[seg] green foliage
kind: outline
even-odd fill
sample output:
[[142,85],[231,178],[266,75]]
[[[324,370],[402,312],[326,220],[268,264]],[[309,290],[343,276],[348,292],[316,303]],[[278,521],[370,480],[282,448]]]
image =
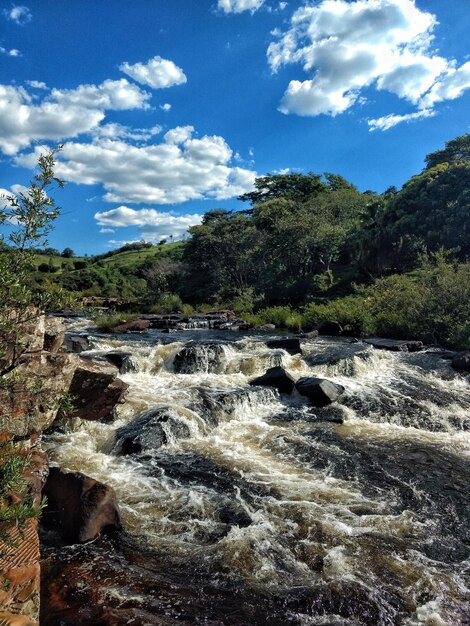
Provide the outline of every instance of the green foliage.
[[181,313],[184,306],[180,296],[178,294],[170,293],[162,293],[155,304],[151,307],[150,312],[155,313],[166,314],[180,311]]
[[97,314],[92,317],[93,321],[100,331],[107,332],[120,325],[136,319],[138,319],[139,315],[131,313],[107,313],[105,314]]
[[444,150],[439,150],[426,156],[426,169],[431,169],[442,163],[453,163],[470,160],[470,134],[467,134],[446,142]]
[[303,315],[304,328],[314,328],[327,321],[337,321],[342,325],[343,329],[357,335],[373,333],[374,327],[370,312],[365,304],[365,298],[359,296],[352,295],[342,298],[319,304],[311,303],[304,308]]
[[[34,502],[32,496],[28,493],[29,487],[25,474],[31,464],[31,457],[22,447],[22,443],[16,443],[11,439],[6,439],[0,442],[0,522],[12,522],[21,529],[28,518],[39,517],[46,501],[39,503]],[[8,539],[7,535],[0,533],[0,540]],[[10,500],[13,497],[18,498],[18,502]]]
[[238,200],[245,201],[249,201],[253,206],[280,197],[294,201],[301,202],[313,195],[327,190],[327,185],[321,181],[321,176],[311,172],[306,175],[297,173],[268,175],[255,179],[255,187],[256,191],[247,193],[240,196]]

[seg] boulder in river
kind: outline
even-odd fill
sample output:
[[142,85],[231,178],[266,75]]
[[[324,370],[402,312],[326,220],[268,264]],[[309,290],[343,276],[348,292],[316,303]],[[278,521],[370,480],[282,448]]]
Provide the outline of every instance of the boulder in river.
[[73,396],[75,409],[72,416],[91,421],[108,420],[114,417],[116,405],[123,402],[124,396],[129,385],[116,377],[117,371],[113,365],[100,364],[90,361],[82,364],[75,370],[69,390],[69,394]]
[[176,411],[170,407],[159,407],[145,412],[139,415],[136,420],[118,429],[116,433],[117,440],[116,441],[115,450],[124,455],[136,453],[147,450],[160,448],[160,447],[169,443],[171,439],[181,439],[190,437],[190,431],[187,425],[182,421]]
[[267,386],[276,388],[280,393],[291,394],[295,386],[295,382],[291,375],[282,367],[272,367],[267,370],[265,374],[250,381],[249,385],[256,386]]
[[112,529],[118,530],[122,528],[121,520],[115,492],[111,487],[79,472],[66,472],[59,468],[51,468],[44,490],[44,494],[47,498],[47,505],[42,518],[43,525],[47,528],[59,531],[63,539],[68,543],[82,543],[93,540],[104,531]]
[[462,352],[458,353],[453,357],[451,365],[455,369],[459,370],[470,371],[470,351]]
[[130,372],[134,372],[138,371],[138,366],[133,357],[132,353],[119,351],[113,351],[105,354],[105,358],[114,365],[118,368],[120,373],[123,374]]
[[282,349],[292,355],[298,354],[302,354],[299,338],[295,337],[290,338],[285,338],[266,341],[266,345],[270,348],[277,349]]
[[213,342],[190,342],[181,349],[176,355],[174,359],[174,369],[175,373],[185,374],[202,373],[215,373],[219,374],[224,372],[227,363],[226,348],[224,344]]
[[91,349],[91,345],[89,340],[87,336],[83,335],[72,335],[66,337],[65,341],[68,351],[74,353],[80,353]]
[[326,379],[314,377],[302,377],[297,381],[295,386],[300,394],[309,398],[315,406],[325,406],[337,400],[344,391],[344,387]]
[[318,334],[326,336],[339,336],[343,333],[343,329],[340,323],[336,321],[325,321],[318,327]]
[[422,350],[424,346],[422,341],[412,340],[400,340],[377,338],[374,337],[372,338],[365,339],[365,343],[371,344],[374,348],[387,350],[391,351],[408,352],[414,352]]

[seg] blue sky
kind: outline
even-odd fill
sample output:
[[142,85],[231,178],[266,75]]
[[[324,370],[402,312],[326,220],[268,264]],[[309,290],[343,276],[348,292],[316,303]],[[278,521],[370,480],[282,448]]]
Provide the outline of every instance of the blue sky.
[[197,0],[72,1],[32,0],[0,3],[0,189],[13,192],[29,181],[38,151],[62,143],[58,174],[68,182],[66,188],[53,194],[63,211],[48,242],[56,248],[72,247],[77,253],[99,253],[128,241],[183,237],[188,226],[198,222],[205,211],[215,208],[242,208],[236,196],[251,189],[255,175],[285,171],[339,172],[362,190],[382,191],[392,184],[398,187],[422,169],[425,155],[443,146],[447,139],[469,132],[470,68],[468,41],[470,7],[467,0],[290,0]]

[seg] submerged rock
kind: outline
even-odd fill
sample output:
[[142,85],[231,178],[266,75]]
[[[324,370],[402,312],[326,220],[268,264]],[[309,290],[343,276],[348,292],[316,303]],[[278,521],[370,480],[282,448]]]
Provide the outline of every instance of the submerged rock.
[[461,370],[470,371],[470,351],[458,353],[452,358],[451,364],[454,369]]
[[124,455],[136,453],[146,450],[157,449],[167,444],[173,439],[181,439],[190,437],[190,431],[187,425],[181,419],[175,410],[170,407],[158,407],[158,408],[147,411],[138,416],[136,420],[118,429],[116,433],[116,444],[114,449],[119,453]]
[[367,343],[378,349],[383,349],[392,351],[409,352],[414,352],[422,350],[424,346],[422,341],[410,340],[398,340],[378,338],[373,337],[363,340]]
[[226,348],[224,344],[213,342],[191,342],[184,346],[176,355],[174,359],[174,369],[175,373],[186,374],[201,373],[224,373],[227,362]]
[[217,426],[221,419],[232,419],[238,413],[244,413],[254,410],[261,404],[268,404],[278,398],[277,392],[273,388],[253,387],[241,387],[224,390],[203,391],[201,395],[201,406],[197,409],[203,419],[211,426]]
[[297,381],[295,386],[300,394],[307,397],[317,406],[325,406],[337,400],[344,391],[344,387],[326,379],[311,377],[302,377]]
[[256,386],[264,386],[276,388],[280,393],[291,394],[295,386],[295,381],[285,369],[281,367],[272,367],[267,370],[265,374],[250,381],[249,385]]
[[282,349],[286,351],[292,355],[299,354],[303,354],[300,346],[300,342],[299,338],[295,337],[296,338],[288,338],[272,340],[267,341],[266,344],[269,348],[278,349]]
[[240,507],[236,508],[232,506],[225,506],[218,511],[218,517],[221,523],[233,526],[237,526],[243,528],[250,526],[252,524],[252,520],[249,514],[245,510]]
[[47,506],[42,517],[42,523],[46,528],[58,531],[66,543],[82,543],[93,540],[104,531],[113,529],[120,530],[122,526],[117,500],[114,490],[109,486],[79,472],[66,472],[59,468],[51,468],[44,490],[44,494],[47,498]]

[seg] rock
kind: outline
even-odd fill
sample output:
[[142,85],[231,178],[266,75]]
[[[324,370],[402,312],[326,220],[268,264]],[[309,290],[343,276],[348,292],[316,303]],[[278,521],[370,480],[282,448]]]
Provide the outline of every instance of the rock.
[[0,432],[6,431],[18,437],[22,437],[41,433],[51,426],[57,415],[58,405],[55,401],[58,396],[69,388],[78,360],[77,355],[58,353],[60,354],[41,353],[30,356],[4,379],[10,381],[8,385],[3,385],[0,389]]
[[141,452],[142,450],[157,449],[164,445],[168,444],[172,439],[181,439],[190,437],[190,431],[186,423],[182,421],[176,410],[171,407],[160,407],[145,412],[138,416],[136,420],[118,429],[116,433],[116,440],[115,451],[125,455]]
[[165,328],[160,332],[164,333],[168,333],[169,334],[178,332],[178,329],[176,328]]
[[130,372],[138,372],[138,366],[136,362],[133,357],[132,353],[115,351],[105,354],[105,358],[114,365],[118,368],[120,373],[123,374]]
[[302,377],[297,381],[295,386],[300,394],[309,398],[315,406],[325,406],[337,400],[344,391],[344,387],[325,379],[313,377]]
[[226,349],[224,344],[212,342],[190,342],[181,349],[176,355],[174,359],[174,369],[175,373],[186,374],[190,374],[202,372],[205,373],[224,373],[227,362]]
[[319,326],[318,331],[318,335],[331,336],[341,336],[343,329],[340,323],[336,321],[325,321]]
[[470,351],[465,352],[461,352],[456,354],[452,359],[451,365],[455,369],[459,370],[470,371]]
[[44,494],[47,498],[47,506],[42,517],[42,524],[47,528],[58,531],[66,543],[82,543],[93,540],[103,532],[111,529],[118,530],[122,529],[122,525],[116,496],[114,490],[109,486],[79,472],[66,472],[59,468],[51,468],[44,490]]
[[52,353],[57,353],[64,341],[65,333],[65,325],[62,319],[51,317],[47,317],[45,321],[45,326],[43,346],[43,350]]
[[65,341],[68,351],[74,353],[80,353],[91,349],[91,345],[89,341],[87,336],[83,335],[73,335],[71,336],[66,336]]
[[265,324],[257,327],[257,330],[275,330],[276,326],[273,324]]
[[312,330],[312,331],[301,333],[296,336],[300,338],[301,339],[313,339],[319,336],[319,331],[317,330]]
[[279,400],[278,392],[269,387],[254,387],[250,386],[220,390],[210,390],[205,389],[201,390],[201,405],[195,407],[195,410],[210,427],[215,427],[222,421],[233,419],[238,414],[245,414],[248,412],[256,412],[260,404],[269,404]]
[[267,370],[265,374],[250,381],[249,385],[256,386],[267,386],[276,388],[280,393],[291,394],[295,386],[295,381],[285,369],[281,367],[272,367]]
[[225,506],[218,511],[218,516],[220,521],[225,524],[232,526],[237,526],[243,528],[250,526],[252,524],[252,520],[249,514],[244,510],[240,508],[236,509],[230,506]]
[[367,343],[378,349],[383,349],[393,351],[408,352],[414,352],[419,351],[423,349],[423,342],[419,341],[411,340],[398,340],[378,338],[373,337],[363,340]]
[[271,340],[267,341],[266,344],[269,348],[282,349],[286,351],[292,355],[298,354],[302,354],[300,346],[300,341],[297,337],[295,338],[290,338]]
[[139,319],[131,321],[119,325],[113,328],[112,331],[114,333],[120,333],[141,332],[146,331],[150,326],[150,321],[143,319]]
[[70,385],[69,392],[74,398],[74,405],[75,409],[72,416],[91,421],[108,420],[114,417],[116,405],[123,402],[128,385],[116,377],[116,371],[114,367],[99,364],[92,361],[87,363],[82,362],[75,371]]

